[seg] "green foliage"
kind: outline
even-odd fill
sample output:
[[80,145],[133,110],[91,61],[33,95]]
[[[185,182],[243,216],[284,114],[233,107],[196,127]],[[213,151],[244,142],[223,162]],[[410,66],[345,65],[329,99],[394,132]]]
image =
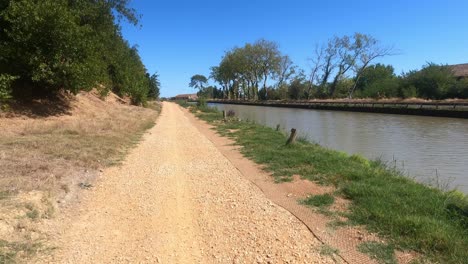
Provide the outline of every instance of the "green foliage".
[[[411,71],[404,75],[402,88],[411,90],[416,89],[418,96],[429,99],[442,99],[447,98],[451,91],[456,91],[457,81],[453,74],[452,70],[448,66],[444,65],[438,65],[430,63],[425,66],[419,71]],[[408,87],[415,87],[413,88],[406,88]]]
[[6,74],[0,74],[0,102],[3,101],[7,100],[11,98],[12,90],[11,85],[12,87],[12,83],[17,79],[17,77]]
[[158,99],[160,94],[160,85],[159,76],[156,72],[152,75],[150,77],[148,73],[147,76],[149,80],[149,86],[148,97],[154,99]]
[[103,96],[112,90],[131,97],[134,103],[141,103],[145,101],[151,87],[144,67],[136,49],[129,46],[120,33],[120,27],[114,21],[125,18],[135,25],[138,21],[135,10],[128,8],[128,0],[100,0],[96,1],[80,0],[44,0],[40,1],[32,0],[3,0],[0,6],[0,23],[2,30],[0,34],[0,49],[2,53],[0,57],[0,74],[5,74],[11,76],[18,76],[12,87],[12,96],[17,97],[46,96],[65,90],[76,93],[82,90],[88,91],[94,88],[98,88]]
[[252,44],[247,42],[242,48],[236,47],[227,52],[218,66],[212,67],[210,77],[221,85],[223,92],[223,98],[231,98],[235,99],[242,98],[254,99],[265,98],[269,98],[268,94],[270,89],[267,85],[268,80],[278,77],[283,81],[289,77],[291,64],[289,58],[281,55],[277,43],[261,39]]
[[332,195],[328,194],[324,194],[322,195],[314,195],[309,197],[303,201],[303,203],[309,205],[317,207],[327,207],[333,204],[334,202],[334,198]]
[[384,97],[394,97],[398,96],[399,81],[397,77],[394,72],[394,68],[390,65],[376,64],[377,65],[372,65],[363,70],[363,71],[356,83],[356,90],[355,95],[358,97],[369,97],[378,99]]
[[[352,201],[350,212],[346,214],[351,223],[366,225],[368,229],[383,236],[400,248],[418,251],[440,263],[463,263],[468,257],[468,227],[468,199],[459,192],[445,192],[420,184],[377,161],[369,161],[357,155],[350,156],[346,154],[324,148],[316,144],[299,141],[292,146],[285,147],[286,135],[273,129],[246,122],[233,121],[231,122],[213,122],[220,133],[231,137],[241,146],[243,154],[260,164],[278,180],[288,179],[296,174],[316,182],[335,185],[339,194]],[[217,113],[199,113],[201,118],[211,121],[219,120],[221,116]],[[315,204],[324,204],[326,199],[311,198],[321,200]]]
[[361,244],[358,246],[358,250],[364,253],[369,255],[371,258],[375,259],[381,264],[397,264],[398,262],[395,256],[394,250],[394,246],[388,245],[381,243],[372,241],[370,242],[365,242]]
[[193,76],[192,75],[189,85],[190,87],[201,90],[207,85],[208,79],[203,75],[197,74]]
[[[306,76],[302,70],[297,70],[287,55],[281,54],[276,43],[262,39],[252,43],[247,43],[242,47],[236,47],[226,52],[218,66],[212,67],[210,77],[221,85],[221,92],[201,92],[207,78],[201,75],[194,75],[190,84],[192,87],[199,88],[201,93],[213,98],[234,99],[269,100],[278,100],[291,99],[296,100],[318,98],[351,98],[356,97],[381,99],[379,98],[401,97],[405,98],[418,97],[429,99],[468,98],[468,78],[455,78],[450,66],[430,63],[419,70],[414,70],[400,76],[396,75],[392,66],[380,64],[370,65],[375,59],[395,54],[392,47],[383,47],[376,38],[366,34],[356,33],[352,35],[332,38],[325,45],[316,47],[315,57],[311,59],[311,72]],[[272,79],[277,82],[272,84]]]
[[199,98],[197,102],[197,107],[206,107],[207,105],[206,99],[204,98]]
[[401,97],[404,98],[413,98],[418,97],[418,92],[415,86],[411,85],[409,86],[401,87]]
[[209,98],[223,98],[223,92],[215,86],[210,86],[200,89],[200,91],[196,93],[198,97]]
[[305,83],[300,79],[294,79],[289,86],[288,90],[288,94],[290,99],[298,100],[304,98],[306,91],[307,87]]
[[185,100],[177,100],[176,103],[185,108],[187,108],[191,105]]

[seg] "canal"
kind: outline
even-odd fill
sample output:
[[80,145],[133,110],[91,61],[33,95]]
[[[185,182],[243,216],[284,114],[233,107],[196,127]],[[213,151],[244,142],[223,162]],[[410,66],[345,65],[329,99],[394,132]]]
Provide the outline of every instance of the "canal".
[[288,131],[292,128],[296,128],[300,136],[323,146],[353,154],[360,154],[370,159],[381,159],[398,168],[410,177],[414,178],[418,181],[445,189],[457,188],[464,193],[468,193],[468,120],[464,119],[367,113],[336,111],[298,109],[242,105],[234,105],[210,103],[209,105],[220,110],[233,110],[237,116],[243,120],[251,121],[274,128],[279,124],[282,130]]

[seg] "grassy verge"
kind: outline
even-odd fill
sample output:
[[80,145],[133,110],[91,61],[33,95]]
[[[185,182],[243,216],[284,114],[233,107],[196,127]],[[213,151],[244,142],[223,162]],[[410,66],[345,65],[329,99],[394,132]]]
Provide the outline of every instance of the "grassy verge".
[[[369,160],[357,155],[348,155],[344,153],[324,148],[318,145],[301,140],[292,145],[285,146],[286,136],[282,133],[266,127],[251,123],[233,120],[224,122],[221,113],[192,108],[192,111],[200,118],[213,124],[221,135],[229,136],[242,146],[241,152],[247,157],[262,165],[279,181],[289,181],[294,173],[324,185],[334,185],[337,189],[334,195],[339,195],[352,201],[350,209],[346,214],[350,224],[365,225],[369,230],[377,233],[388,240],[392,247],[404,250],[415,250],[435,261],[445,263],[465,263],[468,258],[468,202],[466,196],[458,192],[445,192],[417,183],[410,179],[404,177],[397,171],[387,167],[382,162]],[[304,202],[324,206],[333,202],[333,197],[325,196],[315,196]],[[374,247],[366,247],[372,251]]]

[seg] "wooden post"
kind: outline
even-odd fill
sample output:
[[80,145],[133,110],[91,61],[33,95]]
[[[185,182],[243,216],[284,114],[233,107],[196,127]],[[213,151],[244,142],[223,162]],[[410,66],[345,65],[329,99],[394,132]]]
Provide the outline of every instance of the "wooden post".
[[280,129],[280,124],[277,124],[276,129],[276,131],[279,131]]
[[226,120],[226,112],[224,109],[222,113],[223,113],[223,120]]
[[289,138],[286,143],[286,145],[293,144],[295,142],[297,134],[297,132],[295,128],[292,128],[291,130],[291,134]]

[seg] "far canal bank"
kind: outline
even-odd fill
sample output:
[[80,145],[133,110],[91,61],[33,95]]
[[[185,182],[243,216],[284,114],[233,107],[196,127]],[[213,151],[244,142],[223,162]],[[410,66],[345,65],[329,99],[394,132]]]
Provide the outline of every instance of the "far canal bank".
[[348,101],[344,100],[304,101],[254,101],[232,100],[208,100],[209,103],[229,104],[238,105],[246,105],[270,107],[292,108],[303,109],[325,110],[338,111],[380,113],[406,115],[430,116],[439,117],[447,117],[468,119],[468,102],[464,100],[444,101],[379,101],[357,100],[352,100]]
[[282,130],[288,131],[292,128],[296,128],[300,136],[308,140],[329,148],[347,152],[351,154],[361,154],[370,159],[381,159],[396,166],[407,174],[421,182],[438,186],[444,189],[451,188],[457,188],[463,192],[468,194],[468,162],[468,120],[464,119],[418,116],[368,113],[322,110],[313,110],[232,104],[215,104],[208,104],[220,110],[233,110],[241,119],[251,121],[274,128],[279,125]]

